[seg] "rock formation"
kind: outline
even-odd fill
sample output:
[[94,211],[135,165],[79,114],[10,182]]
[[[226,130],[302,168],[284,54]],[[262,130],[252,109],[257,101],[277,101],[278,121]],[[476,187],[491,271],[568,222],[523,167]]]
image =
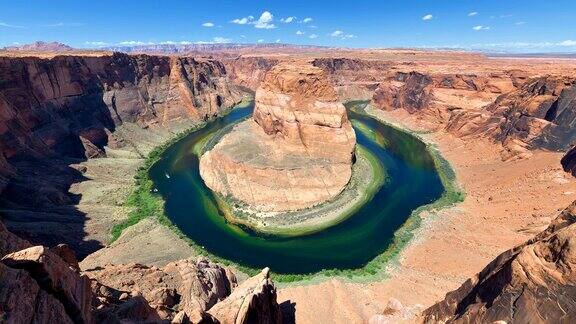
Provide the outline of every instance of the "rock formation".
[[280,211],[295,210],[313,206],[337,196],[349,181],[355,146],[355,134],[347,117],[345,108],[338,100],[337,94],[321,69],[308,65],[279,64],[270,70],[256,93],[253,119],[237,125],[232,132],[224,136],[216,146],[201,157],[200,172],[208,187],[224,196],[230,196],[262,211]]
[[100,270],[89,271],[90,276],[97,280],[95,291],[103,293],[97,296],[100,305],[102,316],[116,309],[118,298],[124,293],[134,296],[142,296],[149,304],[157,315],[163,318],[174,316],[177,312],[182,311],[191,314],[196,311],[205,311],[228,296],[236,286],[236,278],[231,272],[204,259],[197,260],[181,260],[172,262],[161,268],[144,266],[139,264],[132,264],[109,266]]
[[3,48],[3,50],[12,52],[16,51],[17,52],[56,52],[60,53],[65,52],[69,52],[75,49],[63,43],[57,42],[50,42],[38,41],[30,44],[21,45],[17,46],[11,46]]
[[[9,229],[36,244],[51,246],[66,242],[82,257],[98,248],[101,243],[84,241],[84,216],[72,207],[79,198],[68,193],[71,184],[85,180],[83,174],[68,165],[80,160],[105,156],[107,148],[120,149],[131,146],[131,139],[139,134],[134,129],[146,130],[157,138],[157,129],[169,128],[173,131],[189,127],[219,113],[240,100],[242,93],[227,80],[225,68],[220,62],[183,57],[170,57],[139,55],[134,56],[117,53],[110,54],[79,56],[69,55],[50,58],[20,57],[0,57],[0,201],[3,221]],[[124,127],[133,127],[130,132],[116,132]]]
[[90,281],[87,276],[80,275],[73,264],[69,264],[56,254],[41,246],[36,246],[5,255],[0,262],[0,270],[2,274],[0,282],[0,317],[10,323],[32,323],[36,322],[45,323],[55,322],[64,323],[92,323],[92,294],[90,288]]
[[279,307],[276,301],[276,289],[269,277],[269,269],[265,268],[261,273],[247,280],[236,288],[232,294],[209,310],[208,312],[223,323],[233,323],[237,324],[246,323],[282,323],[282,315]]
[[411,113],[427,108],[432,98],[432,79],[428,76],[424,74],[416,72],[411,72],[407,74],[399,73],[396,77],[396,82],[402,82],[401,86],[385,83],[381,84],[376,90],[372,99],[373,104],[385,110],[398,109],[404,109]]
[[569,172],[570,173],[574,176],[576,177],[576,147],[573,147],[569,150],[568,150],[561,160],[561,164],[565,172]]
[[73,251],[63,244],[51,249],[41,246],[33,246],[5,229],[0,222],[1,253],[0,268],[0,320],[9,323],[114,323],[118,322],[133,323],[143,322],[204,323],[281,323],[281,312],[276,300],[276,289],[268,274],[268,269],[263,270],[260,274],[243,282],[237,287],[235,274],[228,270],[201,258],[197,260],[181,260],[170,263],[161,268],[137,264],[119,265],[108,265],[81,274]]
[[502,254],[484,268],[478,275],[464,283],[460,288],[447,294],[445,299],[429,308],[424,313],[426,322],[433,323],[491,323],[499,321],[510,323],[573,323],[576,319],[576,201],[557,217],[547,229],[529,241]]

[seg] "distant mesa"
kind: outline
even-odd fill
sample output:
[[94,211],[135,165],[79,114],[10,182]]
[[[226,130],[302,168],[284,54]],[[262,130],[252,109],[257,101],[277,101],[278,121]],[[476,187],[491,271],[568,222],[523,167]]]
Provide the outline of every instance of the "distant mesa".
[[231,132],[224,136],[214,148],[203,155],[200,162],[200,173],[208,187],[220,194],[247,204],[256,210],[279,212],[297,210],[312,207],[335,197],[344,189],[351,177],[351,170],[356,142],[356,137],[343,105],[322,69],[301,63],[282,63],[271,69],[256,92],[253,119],[238,124]]
[[6,47],[5,46],[4,50],[9,51],[36,52],[65,52],[74,51],[74,48],[62,43],[58,42],[48,42],[38,41],[33,43]]

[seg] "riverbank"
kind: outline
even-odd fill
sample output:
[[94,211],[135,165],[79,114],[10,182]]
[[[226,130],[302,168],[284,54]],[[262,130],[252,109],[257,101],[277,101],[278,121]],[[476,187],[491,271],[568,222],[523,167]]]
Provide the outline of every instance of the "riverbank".
[[339,195],[329,201],[307,209],[290,212],[264,212],[254,211],[247,205],[229,198],[218,195],[219,207],[224,211],[224,215],[230,223],[244,226],[260,234],[290,237],[313,234],[338,224],[350,217],[364,204],[372,198],[376,192],[386,182],[386,171],[375,155],[359,144],[356,149],[356,162],[352,167],[352,175],[350,181]]
[[[390,247],[382,254],[376,257],[362,268],[350,270],[325,270],[312,275],[293,275],[287,274],[274,276],[277,281],[287,282],[307,280],[308,283],[313,282],[324,281],[335,276],[340,276],[350,278],[355,278],[362,281],[367,281],[380,279],[384,277],[387,271],[383,268],[393,260],[412,237],[412,232],[419,226],[420,222],[419,217],[414,216],[424,209],[419,209],[397,232]],[[150,184],[149,180],[140,182],[144,190],[138,190],[134,191],[150,197],[140,197],[141,201],[152,201],[151,208],[143,208],[151,212],[157,216],[144,218],[149,222],[151,221],[163,228],[168,228],[172,229],[174,235],[181,241],[187,242],[188,248],[184,250],[191,255],[203,254],[215,260],[224,264],[232,265],[239,271],[249,274],[257,270],[236,265],[229,261],[207,253],[202,247],[198,246],[188,238],[164,216],[155,214],[158,210],[158,203],[162,204],[159,197],[150,193],[152,187],[149,184],[146,188],[146,183]],[[156,154],[151,155],[146,165],[150,166],[162,150],[158,150]],[[131,233],[132,228],[139,228],[140,222],[126,230],[126,233]],[[125,246],[135,246],[127,243],[122,237],[119,241]],[[451,202],[443,198],[437,202],[441,204]],[[437,208],[442,207],[438,203],[427,207],[428,208]],[[449,180],[449,177],[440,175],[446,188],[445,180]],[[140,175],[146,177],[146,173]],[[99,254],[106,255],[103,252]],[[114,242],[111,247],[115,246]],[[95,261],[90,264],[94,265]],[[131,235],[137,237],[139,235]],[[121,250],[121,246],[117,249]],[[112,249],[107,248],[108,251]]]
[[[81,197],[78,209],[89,216],[85,226],[87,235],[85,240],[95,240],[102,243],[103,247],[85,258],[80,264],[82,269],[95,268],[106,264],[139,263],[149,265],[162,266],[169,262],[197,255],[196,250],[190,245],[160,217],[162,202],[159,197],[155,197],[142,188],[151,186],[142,172],[155,161],[162,150],[192,131],[201,128],[206,122],[194,122],[189,120],[170,124],[170,127],[143,128],[137,125],[128,123],[122,125],[114,132],[115,136],[123,139],[123,147],[114,149],[106,148],[107,157],[91,159],[73,166],[83,172],[88,180],[71,185],[70,192]],[[244,106],[251,103],[248,97],[236,106]],[[147,253],[141,253],[142,246],[147,248]],[[223,114],[229,113],[234,107],[230,107]],[[146,217],[152,214],[157,217]]]
[[[421,212],[421,225],[413,232],[413,237],[398,256],[396,263],[387,265],[388,276],[379,281],[357,282],[335,278],[314,284],[282,287],[278,294],[279,302],[295,303],[296,310],[296,322],[306,323],[321,318],[330,323],[366,323],[374,314],[382,314],[391,297],[398,300],[405,306],[403,313],[407,322],[413,322],[412,316],[445,296],[446,292],[455,289],[481,269],[498,254],[526,240],[545,227],[558,211],[575,199],[576,185],[569,175],[563,172],[559,163],[562,153],[534,151],[534,156],[527,160],[503,162],[500,156],[501,146],[482,138],[459,139],[443,131],[430,132],[421,128],[422,123],[414,116],[402,111],[386,112],[368,108],[370,114],[388,123],[409,129],[434,146],[454,169],[458,184],[466,191],[464,202],[449,208]],[[311,302],[309,296],[315,296]]]

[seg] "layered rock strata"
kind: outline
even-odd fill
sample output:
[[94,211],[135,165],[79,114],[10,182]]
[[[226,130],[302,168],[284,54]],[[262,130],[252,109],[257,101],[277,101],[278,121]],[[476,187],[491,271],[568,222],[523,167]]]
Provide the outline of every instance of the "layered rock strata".
[[546,230],[527,242],[503,253],[484,268],[479,274],[465,282],[460,288],[447,294],[445,299],[427,309],[424,314],[427,323],[485,323],[489,322],[524,323],[571,323],[576,321],[576,233],[576,201],[557,217]]
[[350,179],[355,145],[355,134],[347,117],[345,107],[339,102],[336,92],[321,69],[309,65],[279,64],[269,71],[256,94],[253,118],[238,125],[213,148],[202,156],[200,163],[200,172],[208,187],[222,195],[241,201],[260,211],[283,211],[296,210],[314,206],[333,198],[341,192]]
[[[218,114],[240,100],[242,93],[228,81],[224,66],[218,61],[189,58],[116,54],[84,56],[69,55],[50,58],[26,57],[0,57],[0,204],[2,220],[8,228],[36,244],[51,246],[66,242],[82,257],[100,247],[107,239],[110,224],[99,228],[101,241],[86,240],[86,230],[94,231],[84,223],[89,218],[98,223],[97,215],[86,215],[75,207],[82,196],[69,193],[71,185],[87,180],[84,169],[69,166],[87,159],[105,157],[110,150],[130,151],[131,156],[143,157],[147,152],[139,147],[141,143],[157,145],[177,131],[190,127]],[[108,210],[102,217],[110,218]]]

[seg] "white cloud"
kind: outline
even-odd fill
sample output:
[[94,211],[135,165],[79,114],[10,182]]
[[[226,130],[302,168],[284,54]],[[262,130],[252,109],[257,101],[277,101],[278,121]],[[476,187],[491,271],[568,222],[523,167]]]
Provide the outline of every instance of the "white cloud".
[[260,39],[256,42],[261,43],[265,42],[264,41],[264,39]]
[[280,20],[281,22],[286,23],[291,23],[297,18],[293,16],[289,16],[291,17],[281,18]]
[[315,39],[318,38],[318,35],[314,34],[312,34],[308,37],[311,39]]
[[123,41],[118,43],[118,45],[125,46],[130,46],[147,45],[152,45],[156,44],[152,42],[148,42],[129,40],[131,41]]
[[59,22],[57,23],[41,25],[39,26],[46,27],[77,27],[86,25],[83,23],[69,23]]
[[340,30],[336,30],[328,35],[332,36],[330,37],[335,37],[343,39],[343,40],[347,39],[356,38],[356,36],[352,34],[347,34]]
[[302,22],[302,23],[306,23],[305,24],[313,21],[313,19],[311,17],[307,17],[303,19]]
[[264,29],[272,29],[277,27],[275,25],[271,23],[273,19],[273,15],[268,11],[264,11],[261,15],[259,19],[256,21],[254,23],[255,28]]
[[422,20],[427,21],[431,20],[433,19],[433,15],[432,14],[428,14],[424,16],[423,15]]
[[562,46],[571,47],[576,46],[576,40],[566,40],[561,42],[557,45]]
[[246,38],[246,36],[244,35],[240,35],[241,38]]
[[527,23],[523,21],[518,21],[520,22],[516,22],[515,25],[518,26],[524,25]]
[[100,47],[108,45],[108,43],[100,41],[86,41],[85,43],[86,45]]
[[470,17],[475,16],[479,13],[478,12],[474,12],[476,11],[468,13],[469,18]]
[[308,28],[313,29],[319,28],[315,25],[309,25]]
[[231,39],[222,37],[214,37],[213,40],[214,43],[230,43],[231,41]]
[[25,28],[24,26],[14,25],[2,22],[0,22],[0,27],[13,28]]
[[276,43],[280,43],[281,41],[281,39],[278,39],[274,42]]
[[303,32],[299,30],[297,32],[296,30],[296,35],[303,35],[306,33],[304,32]]
[[490,27],[488,26],[477,25],[479,26],[474,26],[472,29],[476,31],[489,30],[490,30]]
[[214,27],[214,23],[210,22],[206,22],[201,25],[204,27]]
[[232,23],[242,25],[250,23],[254,18],[254,17],[250,15],[251,16],[235,19],[230,22]]
[[499,43],[477,44],[473,44],[469,46],[472,48],[542,48],[565,47],[576,47],[576,40],[563,40],[565,41],[553,42],[513,42]]
[[[232,40],[228,38],[220,37],[214,37],[212,40],[208,41],[198,41],[194,43],[196,44],[223,44],[230,43]],[[185,42],[180,42],[180,44],[184,43]],[[189,44],[192,44],[188,42],[186,42]]]
[[264,11],[256,21],[252,15],[249,16],[232,20],[231,23],[242,25],[251,24],[256,28],[263,29],[273,29],[277,27],[272,23],[273,19],[273,15],[268,11]]

